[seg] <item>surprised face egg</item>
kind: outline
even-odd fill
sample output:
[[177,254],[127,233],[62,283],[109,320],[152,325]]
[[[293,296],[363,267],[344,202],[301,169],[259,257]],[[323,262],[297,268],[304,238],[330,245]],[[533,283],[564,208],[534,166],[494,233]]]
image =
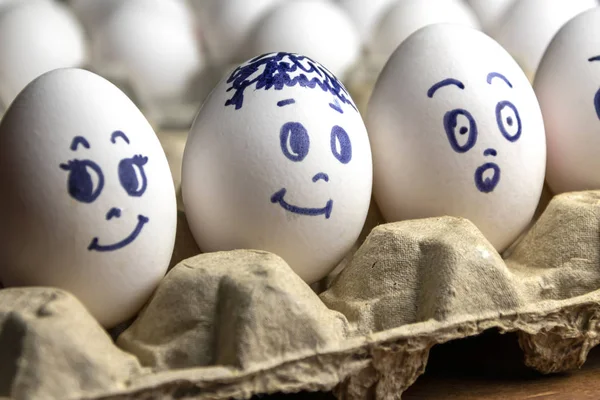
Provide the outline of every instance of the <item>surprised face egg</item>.
[[456,25],[439,24],[424,28],[409,37],[392,56],[379,78],[369,105],[367,121],[373,148],[375,177],[374,190],[376,199],[385,218],[390,221],[448,215],[469,218],[499,251],[505,249],[529,223],[537,206],[543,186],[546,154],[543,120],[535,95],[527,78],[511,56],[489,37],[476,30]]
[[6,286],[40,285],[57,287],[70,291],[82,301],[102,325],[110,327],[133,316],[144,304],[166,271],[173,250],[176,222],[175,193],[166,157],[152,128],[134,104],[112,84],[91,72],[75,69],[59,69],[43,75],[31,83],[17,96],[0,124],[0,184],[4,188],[0,201],[0,252],[3,256],[0,272],[0,279]]
[[190,133],[184,154],[182,176],[182,190],[186,213],[193,235],[203,251],[213,251],[246,248],[270,251],[282,257],[305,281],[312,283],[325,276],[354,244],[364,224],[371,196],[372,170],[370,146],[365,126],[354,104],[343,85],[326,69],[318,63],[304,56],[287,53],[272,53],[255,58],[242,65],[216,87],[197,116]]

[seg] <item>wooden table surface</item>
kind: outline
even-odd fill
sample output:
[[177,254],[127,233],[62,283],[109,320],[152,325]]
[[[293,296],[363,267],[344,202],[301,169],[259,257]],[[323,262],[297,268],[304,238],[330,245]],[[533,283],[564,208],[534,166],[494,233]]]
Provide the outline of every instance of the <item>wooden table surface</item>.
[[[501,335],[495,332],[489,332],[477,337],[453,342],[432,348],[426,373],[403,395],[402,400],[532,400],[600,400],[600,348],[592,350],[584,367],[580,370],[568,373],[545,376],[525,367],[522,360],[523,355],[518,345],[516,334]],[[335,399],[331,394],[321,393],[319,394],[301,394],[290,396],[267,396],[274,399],[313,400],[331,400]]]

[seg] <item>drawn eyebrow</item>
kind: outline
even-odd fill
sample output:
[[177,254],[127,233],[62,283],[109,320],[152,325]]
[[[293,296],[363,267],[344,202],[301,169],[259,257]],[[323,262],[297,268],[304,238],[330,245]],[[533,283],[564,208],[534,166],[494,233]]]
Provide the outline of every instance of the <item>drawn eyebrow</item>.
[[290,99],[292,98],[283,100],[277,102],[277,106],[280,107],[287,106],[285,105],[295,104],[295,99]]
[[502,80],[511,88],[513,88],[513,87],[509,80],[503,75],[497,72],[490,72],[487,76],[487,83],[490,84],[494,78],[498,78]]
[[118,131],[113,132],[111,136],[111,141],[114,145],[116,143],[116,139],[120,137],[121,138],[128,144],[130,144],[130,142],[127,136],[121,131],[117,130]]
[[87,149],[91,148],[89,143],[84,137],[80,136],[75,136],[71,144],[70,148],[73,152],[77,150],[79,145],[81,145]]
[[447,86],[453,85],[459,88],[459,89],[464,90],[465,86],[464,85],[461,81],[451,78],[448,78],[436,83],[428,90],[427,95],[430,98],[432,98],[436,91],[441,88]]
[[599,56],[595,56],[588,59],[589,62],[600,61],[600,54]]

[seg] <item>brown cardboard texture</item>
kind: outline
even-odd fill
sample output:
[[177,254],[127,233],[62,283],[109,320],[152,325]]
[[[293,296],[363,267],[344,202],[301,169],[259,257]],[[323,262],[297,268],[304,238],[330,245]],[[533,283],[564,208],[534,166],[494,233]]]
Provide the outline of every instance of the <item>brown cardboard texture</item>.
[[280,257],[266,252],[249,250],[193,255],[199,252],[193,245],[182,213],[177,245],[186,247],[175,253],[187,258],[171,269],[139,316],[114,342],[71,295],[54,289],[2,289],[0,298],[0,395],[14,398],[77,399],[176,399],[247,399],[256,394],[305,391],[332,391],[342,399],[396,399],[423,373],[431,346],[478,334],[489,329],[517,332],[527,365],[547,374],[581,367],[590,349],[599,343],[600,289],[600,192],[582,192],[556,196],[530,230],[502,258],[472,223],[465,219],[446,217],[381,224],[372,229],[353,257],[347,257],[344,267],[319,296],[297,277]]

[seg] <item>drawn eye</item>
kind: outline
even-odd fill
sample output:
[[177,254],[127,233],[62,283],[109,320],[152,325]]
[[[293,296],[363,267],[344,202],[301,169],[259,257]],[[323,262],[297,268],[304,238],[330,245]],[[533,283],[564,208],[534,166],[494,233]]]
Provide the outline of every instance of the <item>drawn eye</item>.
[[350,139],[346,131],[341,127],[336,125],[332,128],[331,135],[331,149],[333,154],[341,163],[346,164],[350,162],[352,158],[352,147]]
[[104,177],[101,169],[97,164],[90,160],[75,160],[70,161],[66,164],[60,164],[60,168],[69,172],[68,181],[67,185],[70,196],[78,201],[85,203],[92,203],[100,194],[104,185]]
[[522,130],[520,117],[517,109],[510,101],[500,101],[496,107],[496,117],[498,126],[503,136],[511,142],[515,142],[520,138]]
[[456,109],[446,113],[444,117],[444,125],[447,136],[451,146],[457,153],[464,153],[471,149],[475,145],[478,134],[476,122],[472,116],[467,110],[461,109]]
[[596,93],[594,100],[594,104],[597,115],[600,120],[600,88]]
[[292,161],[297,162],[302,161],[308,153],[310,144],[310,140],[306,129],[301,123],[293,122],[288,122],[281,127],[280,134],[280,144],[282,151],[286,157]]
[[133,157],[121,160],[118,167],[119,180],[122,186],[131,197],[141,197],[147,189],[147,179],[143,167],[147,163],[148,158],[141,155],[137,155]]

